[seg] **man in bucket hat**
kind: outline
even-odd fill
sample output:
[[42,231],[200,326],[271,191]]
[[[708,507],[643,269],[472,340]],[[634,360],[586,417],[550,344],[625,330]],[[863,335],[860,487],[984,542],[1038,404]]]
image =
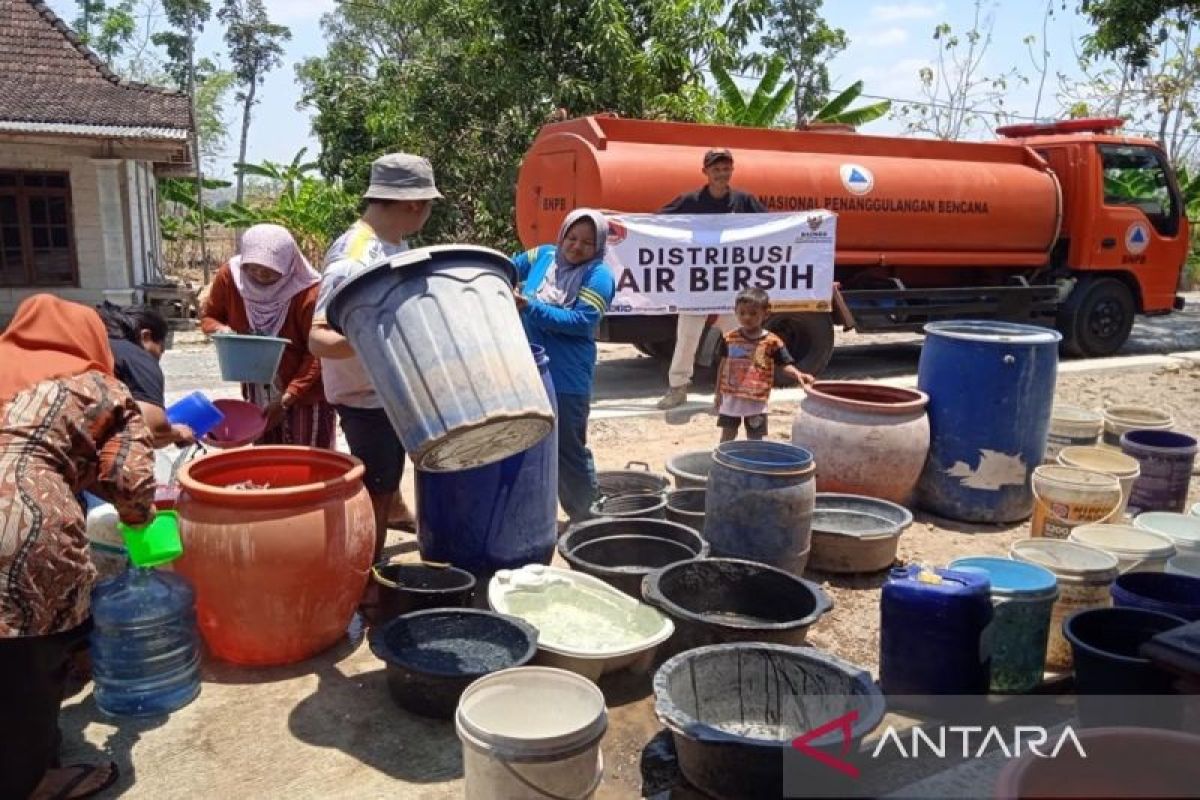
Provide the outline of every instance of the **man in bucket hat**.
[[404,238],[419,232],[429,218],[433,201],[443,197],[436,187],[432,166],[426,158],[405,153],[393,153],[381,157],[372,164],[369,187],[364,194],[366,205],[363,215],[327,250],[309,342],[310,351],[321,359],[322,377],[327,401],[335,407],[351,453],[365,463],[364,482],[372,501],[376,527],[375,562],[380,559],[389,526],[412,529],[415,522],[399,493],[406,455],[362,364],[346,339],[329,327],[325,315],[331,294],[346,280],[379,261],[409,249]]
[[[718,148],[708,150],[703,159],[702,171],[706,179],[706,185],[697,190],[681,194],[660,210],[660,214],[764,213],[769,210],[752,194],[732,188],[730,183],[734,169],[733,156],[729,149]],[[673,355],[669,373],[669,388],[665,396],[657,402],[657,408],[661,410],[673,409],[685,403],[694,368],[695,357],[708,321],[705,315],[679,314],[677,320],[677,331]],[[713,322],[723,335],[737,326],[736,318],[731,315],[719,315]]]

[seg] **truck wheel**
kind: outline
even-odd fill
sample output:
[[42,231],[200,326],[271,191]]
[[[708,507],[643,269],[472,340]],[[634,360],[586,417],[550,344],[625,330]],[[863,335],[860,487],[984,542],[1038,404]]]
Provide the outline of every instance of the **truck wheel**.
[[[796,313],[777,316],[768,321],[767,328],[782,338],[797,366],[803,372],[818,376],[830,362],[834,345],[834,335],[832,317],[827,313]],[[776,370],[776,381],[778,385],[794,385],[794,381],[784,375],[781,370]]]
[[670,361],[673,356],[675,341],[671,340],[665,341],[635,343],[634,346],[636,350],[645,355],[660,361]]
[[1055,325],[1063,335],[1062,350],[1069,355],[1098,357],[1112,355],[1126,342],[1132,328],[1135,312],[1135,302],[1128,285],[1117,279],[1108,277],[1084,278],[1060,308]]

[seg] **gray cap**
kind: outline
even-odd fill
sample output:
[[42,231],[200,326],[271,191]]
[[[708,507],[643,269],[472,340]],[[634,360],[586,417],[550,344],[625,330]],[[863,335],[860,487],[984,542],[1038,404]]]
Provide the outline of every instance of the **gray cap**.
[[369,199],[396,200],[430,200],[443,198],[441,194],[436,188],[432,166],[428,160],[422,157],[405,153],[391,153],[383,156],[373,162],[370,175],[370,184],[363,197]]

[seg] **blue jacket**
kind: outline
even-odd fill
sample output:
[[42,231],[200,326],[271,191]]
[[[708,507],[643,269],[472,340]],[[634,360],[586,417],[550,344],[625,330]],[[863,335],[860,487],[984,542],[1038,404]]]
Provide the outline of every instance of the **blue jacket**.
[[600,259],[588,266],[578,297],[568,309],[537,301],[535,295],[554,260],[557,247],[553,245],[543,245],[512,257],[522,288],[522,293],[530,302],[521,316],[529,342],[544,347],[550,360],[549,369],[558,394],[591,395],[597,351],[595,343],[596,329],[615,293],[615,281],[609,267]]

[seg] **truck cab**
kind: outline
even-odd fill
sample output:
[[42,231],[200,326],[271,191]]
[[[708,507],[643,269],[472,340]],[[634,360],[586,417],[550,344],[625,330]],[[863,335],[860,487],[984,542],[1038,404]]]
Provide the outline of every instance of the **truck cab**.
[[1182,306],[1175,293],[1189,251],[1189,227],[1179,186],[1165,153],[1158,145],[1145,139],[1115,135],[1123,120],[1106,118],[1001,127],[997,132],[1015,145],[1027,147],[1046,160],[1059,182],[1063,209],[1061,229],[1043,277],[1060,283],[1067,292],[1056,316],[1056,326],[1064,335],[1063,349],[1075,355],[1110,355],[1127,339],[1135,313],[1164,314]]

